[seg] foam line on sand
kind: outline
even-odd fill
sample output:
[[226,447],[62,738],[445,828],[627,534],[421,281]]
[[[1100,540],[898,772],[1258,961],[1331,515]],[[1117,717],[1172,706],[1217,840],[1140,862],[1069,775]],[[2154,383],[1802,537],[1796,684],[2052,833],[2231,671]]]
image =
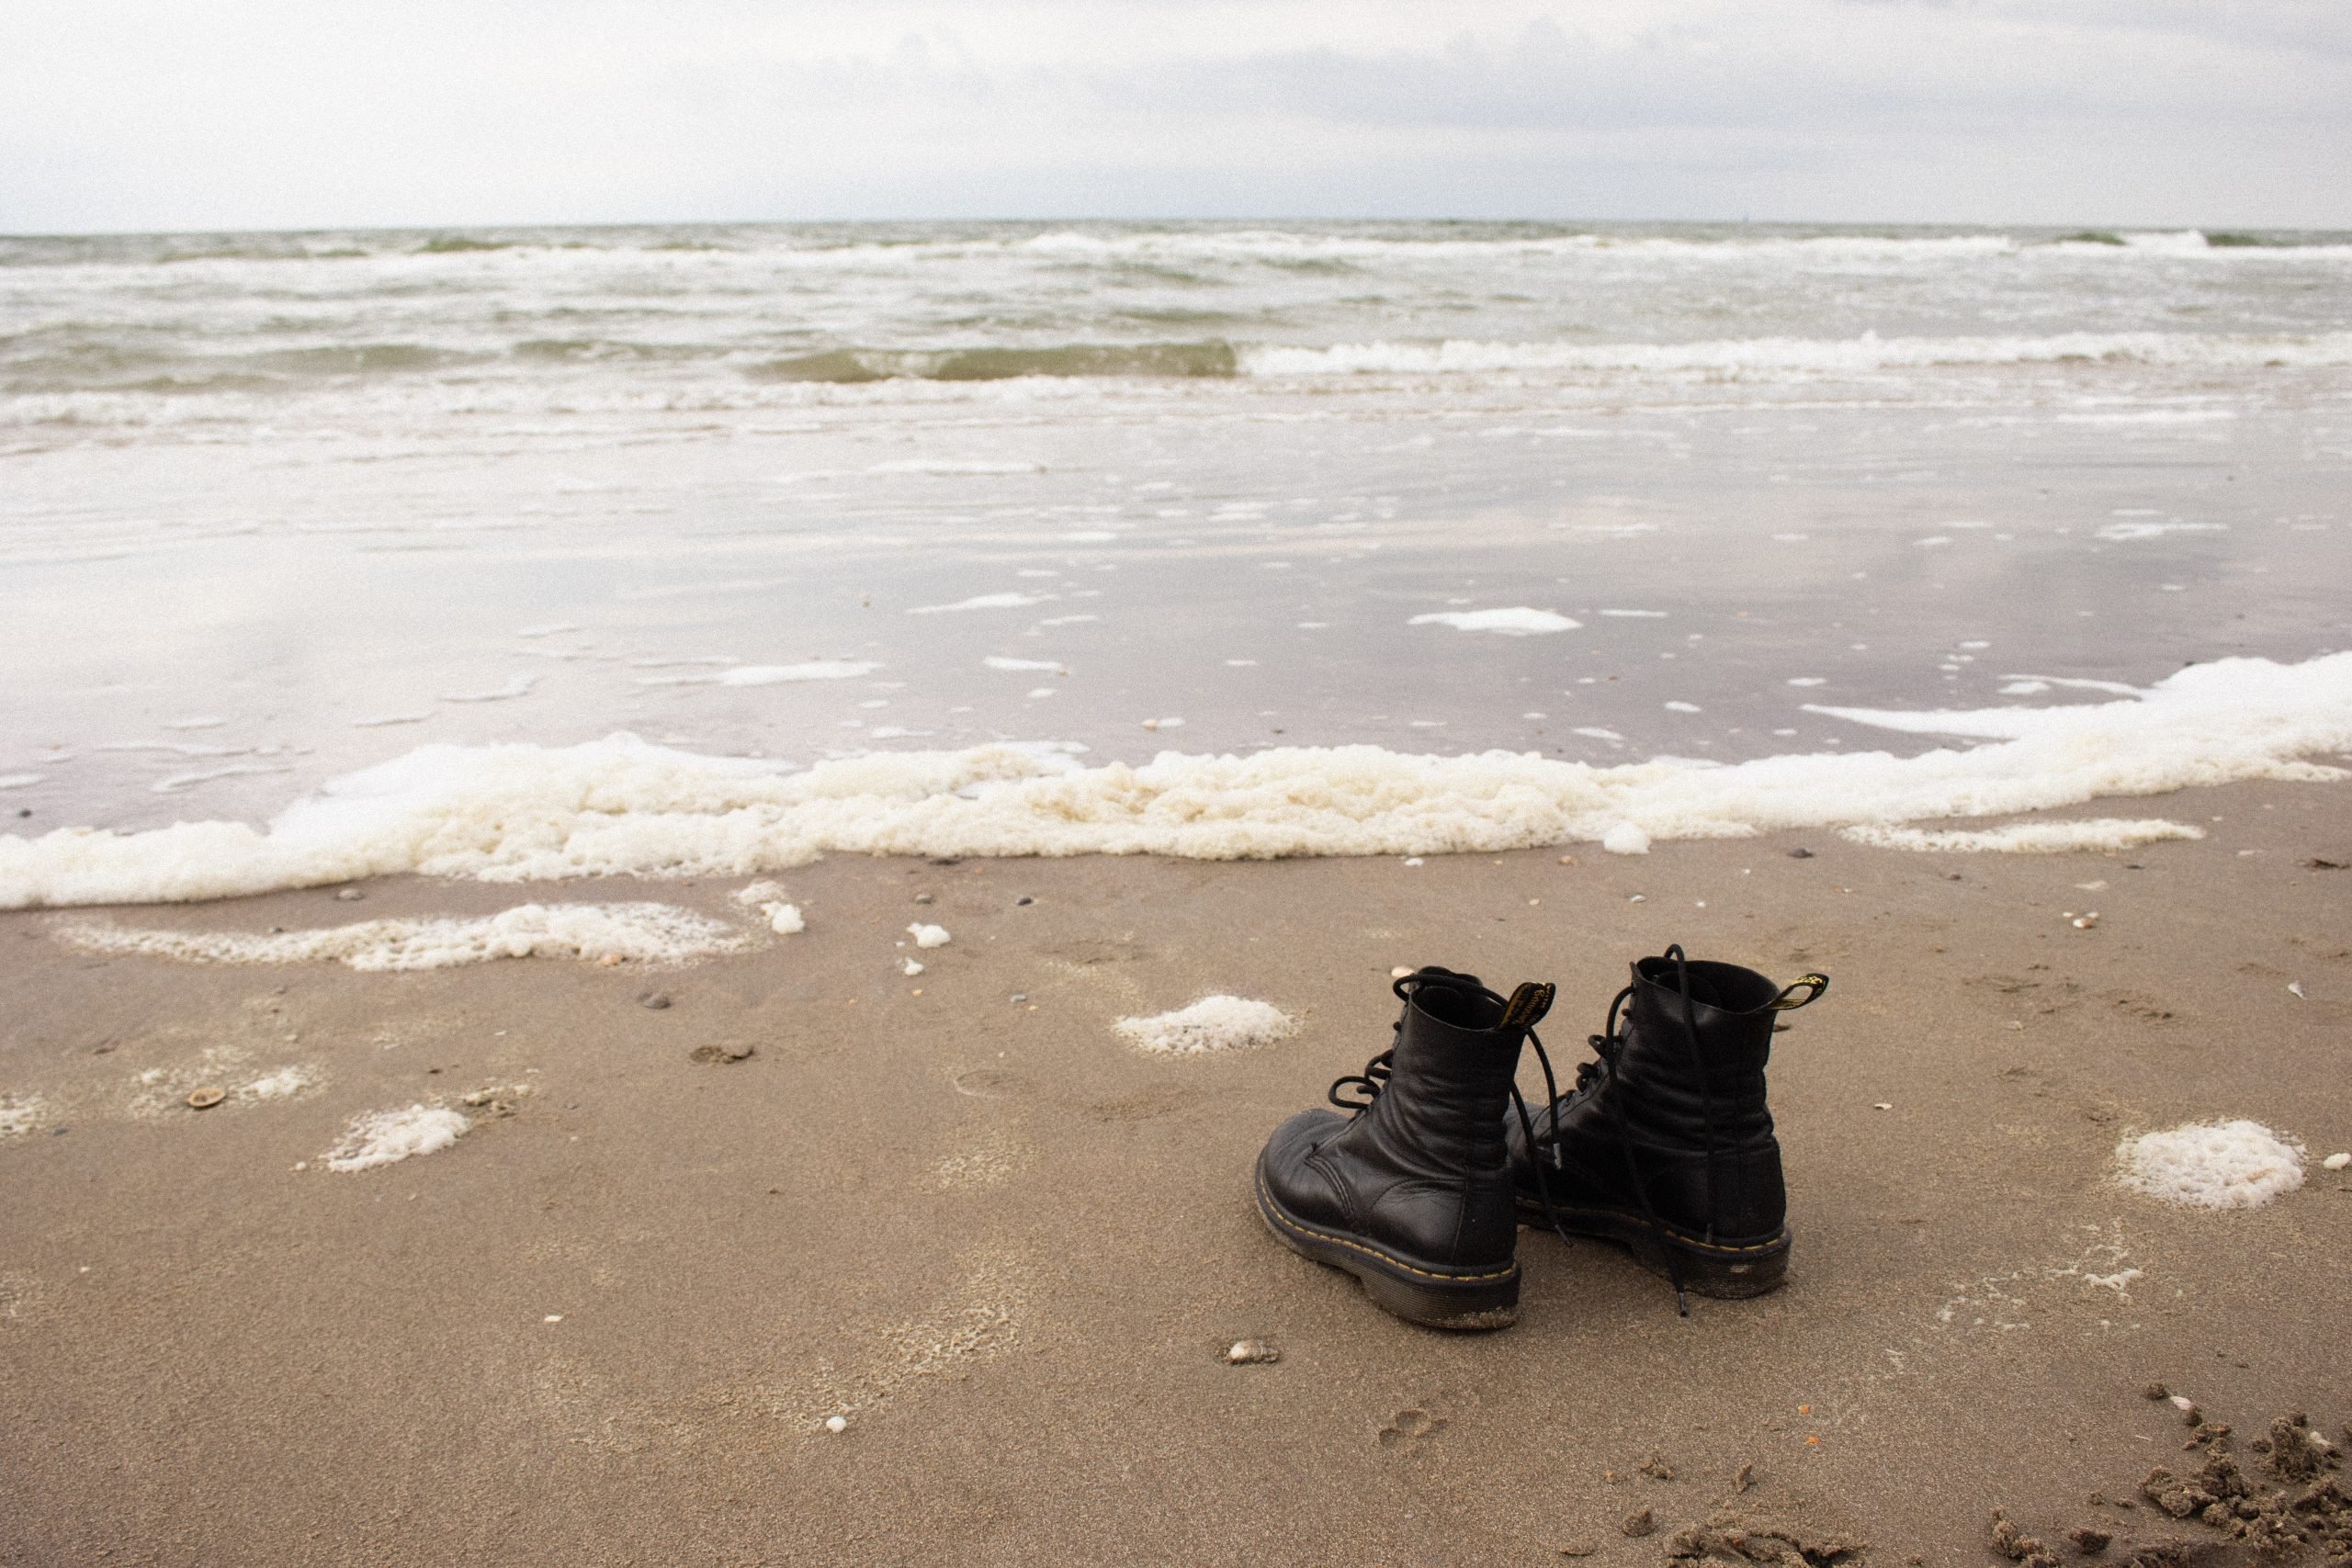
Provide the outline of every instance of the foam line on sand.
[[[621,736],[571,747],[434,745],[334,782],[262,827],[212,820],[125,835],[88,828],[0,838],[0,908],[202,899],[406,873],[509,882],[605,874],[750,875],[801,865],[830,851],[940,857],[1154,853],[1201,859],[1489,852],[1597,840],[1635,853],[1652,841],[2013,815],[2242,780],[2336,781],[2346,771],[2311,759],[2352,750],[2352,652],[2289,664],[2239,658],[2188,667],[2130,698],[1921,715],[1838,709],[1850,721],[1984,741],[1901,756],[1880,751],[1772,756],[1729,766],[1677,759],[1601,767],[1527,754],[1413,755],[1370,746],[1271,749],[1244,756],[1162,753],[1148,763],[1082,764],[1063,747],[1004,745],[831,760],[795,773],[775,762],[701,756]],[[2041,849],[2027,834],[1997,848]]]

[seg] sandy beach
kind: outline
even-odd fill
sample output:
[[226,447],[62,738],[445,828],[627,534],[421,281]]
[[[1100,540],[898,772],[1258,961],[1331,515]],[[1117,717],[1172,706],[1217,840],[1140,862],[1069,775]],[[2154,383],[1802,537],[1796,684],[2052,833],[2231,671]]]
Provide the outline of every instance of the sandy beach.
[[[2226,1562],[2252,1548],[2140,1495],[2152,1466],[2195,1472],[2194,1423],[2148,1385],[2190,1399],[2258,1478],[2251,1440],[2292,1411],[2340,1449],[2352,1436],[2351,1177],[2320,1162],[2352,1141],[2344,1082],[2352,1010],[2352,815],[2342,784],[2245,784],[2153,802],[2209,836],[2104,854],[1924,854],[1860,847],[1826,831],[1602,852],[1208,863],[1143,857],[939,862],[839,855],[781,877],[808,930],[771,936],[733,898],[746,879],[501,886],[404,878],[186,907],[0,914],[0,1076],[12,1131],[0,1143],[0,1364],[10,1434],[0,1484],[0,1561],[27,1563],[1655,1562],[1684,1556],[1933,1564],[1986,1562],[1994,1509],[2069,1560],[2068,1530],[2111,1532],[2108,1561],[2175,1541],[2180,1562]],[[1546,1041],[1565,1077],[1633,959],[1672,942],[1781,976],[1826,969],[1833,987],[1781,1037],[1771,1072],[1798,1241],[1787,1290],[1675,1314],[1672,1292],[1611,1247],[1524,1233],[1521,1321],[1492,1336],[1454,1337],[1402,1325],[1265,1235],[1249,1200],[1249,1164],[1271,1126],[1387,1043],[1392,967],[1430,962],[1562,987]],[[622,898],[674,905],[755,934],[750,950],[676,966],[537,957],[403,974],[91,953],[62,938],[78,924],[248,934]],[[2157,1202],[2115,1179],[2127,1134],[2239,1116],[2303,1141],[2305,1184],[2262,1208],[2214,1212]],[[1299,1021],[1294,1037],[1253,1050],[1161,1058],[1125,1043],[1112,1024],[1220,993],[1269,1001]],[[421,1104],[468,1122],[453,1145],[366,1169],[328,1168],[356,1117]],[[1278,1361],[1227,1365],[1240,1338],[1270,1341]],[[946,928],[946,946],[913,948],[913,921]]]

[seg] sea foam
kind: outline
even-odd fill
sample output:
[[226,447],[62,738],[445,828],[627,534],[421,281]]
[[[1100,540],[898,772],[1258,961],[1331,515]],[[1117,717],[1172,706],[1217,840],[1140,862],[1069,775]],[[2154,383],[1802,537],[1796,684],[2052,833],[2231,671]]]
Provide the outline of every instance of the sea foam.
[[1159,1055],[1188,1055],[1259,1047],[1289,1037],[1298,1028],[1295,1021],[1271,1003],[1221,994],[1205,997],[1184,1008],[1156,1015],[1117,1019],[1113,1031],[1141,1050]]
[[2247,779],[2335,781],[2346,773],[2306,759],[2352,749],[2352,652],[2288,665],[2240,658],[2190,666],[2131,696],[2098,703],[1922,713],[1825,708],[1858,723],[1989,741],[1900,757],[1879,751],[1774,756],[1726,766],[1669,758],[1605,768],[1522,752],[1414,755],[1371,746],[1270,749],[1244,756],[1162,753],[1148,763],[1084,765],[1061,748],[1008,745],[865,755],[790,772],[775,761],[700,756],[623,736],[570,747],[435,745],[330,784],[267,825],[198,821],[134,834],[66,828],[35,838],[0,836],[0,908],[203,899],[403,873],[506,882],[607,874],[752,875],[803,864],[830,851],[938,857],[1154,853],[1199,859],[1489,852],[1633,835],[1661,840],[2011,815]]
[[449,1148],[470,1126],[469,1119],[458,1111],[419,1103],[399,1110],[366,1113],[354,1119],[334,1148],[323,1157],[330,1171],[357,1172]]
[[[754,944],[743,932],[685,909],[656,903],[541,905],[533,902],[479,919],[383,919],[332,928],[265,933],[138,929],[96,921],[58,927],[56,940],[85,953],[156,956],[199,964],[270,964],[333,961],[362,972],[444,968],[511,958],[627,959],[674,963],[743,950]],[[779,917],[774,929],[786,929]]]
[[2304,1179],[2301,1147],[2254,1121],[2236,1120],[2184,1125],[2124,1140],[2116,1150],[2123,1183],[2163,1201],[2188,1205],[2224,1209],[2257,1207],[2302,1186]]

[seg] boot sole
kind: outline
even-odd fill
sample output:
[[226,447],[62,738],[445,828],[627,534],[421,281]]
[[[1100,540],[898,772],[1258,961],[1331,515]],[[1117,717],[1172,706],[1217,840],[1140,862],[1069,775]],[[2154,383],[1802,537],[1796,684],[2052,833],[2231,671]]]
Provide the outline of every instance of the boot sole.
[[[1718,1299],[1744,1299],[1768,1293],[1784,1285],[1792,1236],[1786,1227],[1769,1240],[1752,1243],[1709,1242],[1662,1225],[1663,1238],[1640,1213],[1615,1210],[1575,1208],[1555,1202],[1554,1209],[1563,1228],[1574,1234],[1618,1243],[1652,1272],[1671,1280],[1679,1269],[1683,1286],[1692,1292]],[[1520,1221],[1542,1231],[1550,1228],[1541,1201],[1520,1191],[1514,1197]]]
[[1314,1225],[1287,1212],[1272,1195],[1261,1177],[1255,1184],[1258,1212],[1276,1238],[1303,1257],[1354,1276],[1374,1303],[1393,1314],[1425,1326],[1458,1331],[1481,1331],[1506,1327],[1515,1321],[1521,1276],[1515,1261],[1502,1270],[1440,1270],[1406,1261],[1359,1239]]

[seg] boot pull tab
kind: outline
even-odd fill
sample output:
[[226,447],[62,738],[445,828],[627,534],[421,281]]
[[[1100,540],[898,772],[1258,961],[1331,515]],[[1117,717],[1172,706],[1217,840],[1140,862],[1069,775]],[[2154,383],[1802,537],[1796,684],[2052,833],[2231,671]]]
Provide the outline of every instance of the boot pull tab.
[[[1769,1006],[1773,1010],[1794,1010],[1804,1007],[1818,999],[1826,990],[1829,981],[1826,974],[1815,972],[1805,974],[1782,990]],[[1791,1000],[1791,995],[1803,988],[1808,993],[1799,999]]]
[[1505,1029],[1531,1030],[1548,1012],[1557,989],[1552,983],[1521,983],[1512,994],[1506,1007],[1498,1027]]

